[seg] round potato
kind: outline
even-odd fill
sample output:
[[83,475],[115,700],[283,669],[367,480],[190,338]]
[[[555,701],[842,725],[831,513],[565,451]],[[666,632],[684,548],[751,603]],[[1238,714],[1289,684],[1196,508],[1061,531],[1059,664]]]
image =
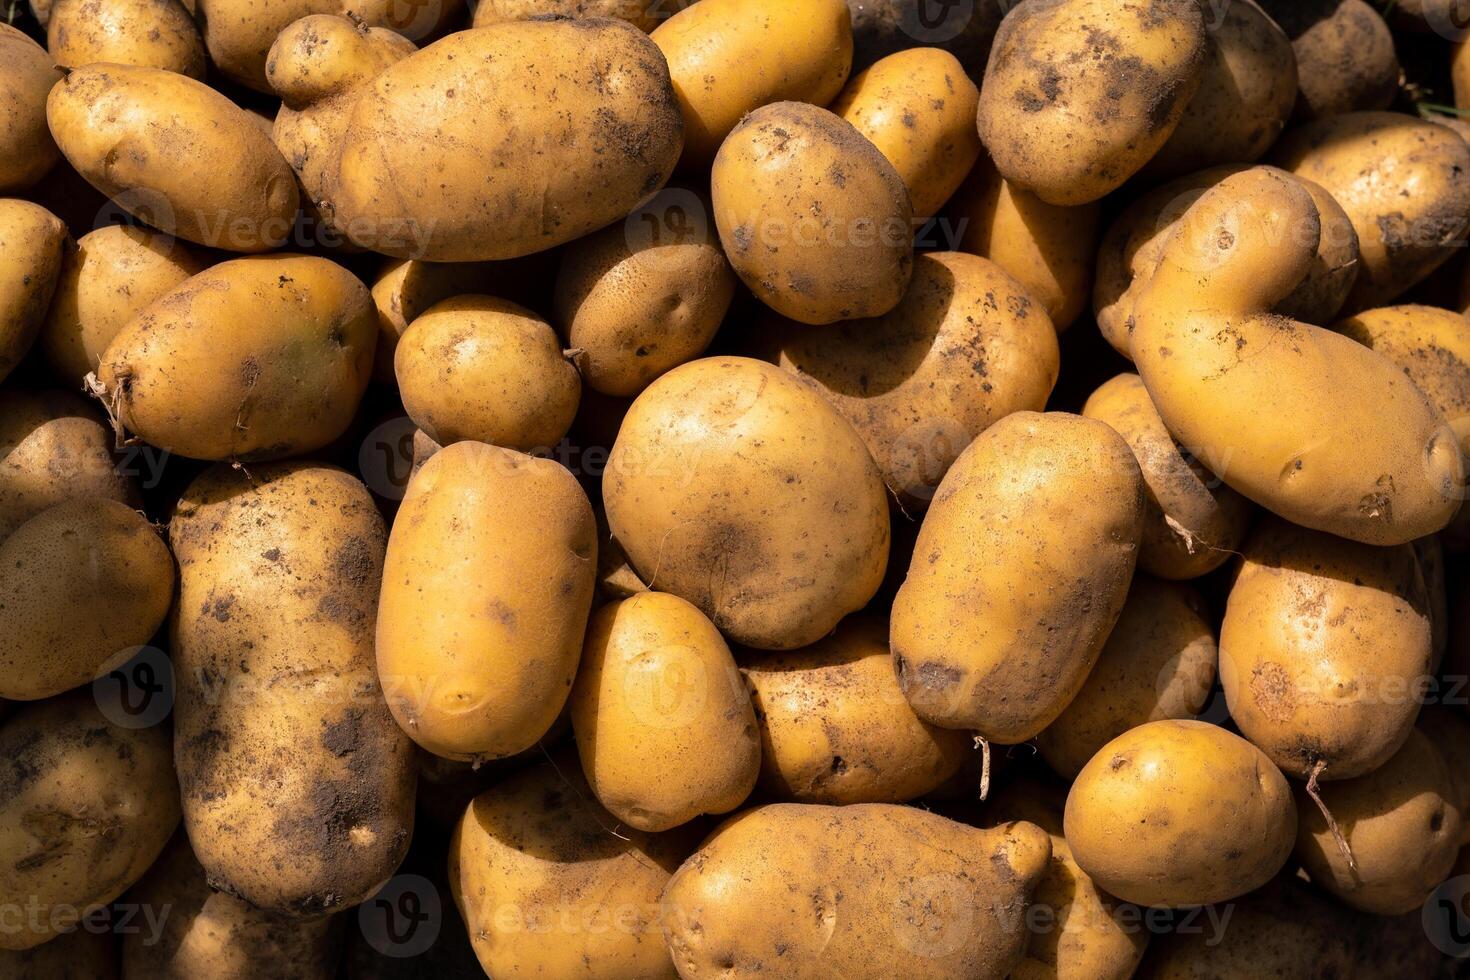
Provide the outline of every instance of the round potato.
[[1028,741],[1050,725],[1081,689],[1121,611],[1135,566],[1144,513],[1143,481],[1128,445],[1105,424],[1062,413],[1017,412],[992,425],[961,454],[943,481],[920,530],[907,575],[892,607],[891,642],[896,672],[906,697],[922,720],[944,727],[976,730],[983,738],[1006,745]]
[[921,45],[933,46],[949,52],[958,60],[971,79],[982,79],[997,26],[1008,9],[1005,4],[988,0],[977,3],[957,3],[947,7],[928,6],[921,0],[846,0],[851,16],[853,40],[853,71],[860,71],[884,57]]
[[1260,0],[1260,4],[1281,27],[1291,40],[1301,85],[1294,116],[1303,120],[1319,119],[1350,112],[1387,109],[1397,91],[1401,72],[1392,34],[1375,6],[1364,0]]
[[634,401],[617,436],[603,481],[603,496],[610,530],[647,586],[677,595],[696,605],[733,642],[764,649],[790,649],[808,645],[830,632],[842,617],[866,605],[882,582],[889,549],[889,514],[881,477],[856,431],[815,392],[775,366],[745,358],[721,357],[696,360],[666,373]]
[[56,290],[68,245],[67,228],[55,215],[38,205],[15,199],[0,199],[0,380],[6,378],[27,354],[35,340]]
[[1194,720],[1159,720],[1134,728],[1105,745],[1081,771],[1067,798],[1064,827],[1075,861],[1097,886],[1123,900],[1151,906],[1180,907],[1227,901],[1265,885],[1290,857],[1297,830],[1297,809],[1285,777],[1258,748],[1221,728]]
[[31,187],[47,173],[59,159],[60,154],[47,125],[45,108],[49,90],[63,76],[46,50],[21,31],[7,24],[0,24],[0,138],[0,194],[14,193]]
[[377,640],[378,667],[389,706],[405,731],[424,749],[447,758],[474,761],[506,757],[531,747],[547,732],[566,702],[578,664],[595,582],[597,542],[592,509],[576,479],[558,463],[475,442],[462,442],[439,450],[414,474],[395,519],[387,553]]
[[783,315],[805,324],[827,324],[839,320],[883,315],[898,305],[909,282],[913,264],[913,208],[901,176],[874,145],[846,121],[817,106],[782,101],[759,109],[742,119],[719,149],[711,173],[714,217],[725,253],[738,276],[759,299]]
[[698,0],[481,0],[474,6],[473,27],[483,27],[509,20],[524,20],[551,15],[579,18],[608,17],[625,20],[644,31],[651,31],[668,18]]
[[684,824],[702,814],[726,814],[739,806],[752,791],[761,767],[761,741],[750,697],[722,636],[699,610],[678,596],[649,591],[603,606],[591,618],[569,709],[583,771],[598,800],[620,821],[642,831],[659,832]]
[[797,651],[743,655],[741,670],[751,690],[760,727],[761,747],[760,791],[772,799],[837,805],[905,802],[936,790],[959,771],[973,751],[969,733],[929,726],[915,715],[897,684],[888,643],[888,624],[882,616],[863,613],[844,620],[833,634]]
[[58,0],[51,6],[47,29],[47,49],[57,64],[73,68],[101,62],[169,70],[197,79],[204,78],[206,65],[204,45],[189,9],[177,0]]

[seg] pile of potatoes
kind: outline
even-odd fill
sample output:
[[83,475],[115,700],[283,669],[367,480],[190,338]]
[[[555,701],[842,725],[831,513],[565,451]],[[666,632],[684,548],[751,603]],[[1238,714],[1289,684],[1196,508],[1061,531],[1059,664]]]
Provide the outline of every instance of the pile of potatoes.
[[891,978],[977,980],[1462,977],[1470,945],[1470,421],[1470,4],[1447,0],[413,0],[30,0],[0,38],[0,980],[71,978]]

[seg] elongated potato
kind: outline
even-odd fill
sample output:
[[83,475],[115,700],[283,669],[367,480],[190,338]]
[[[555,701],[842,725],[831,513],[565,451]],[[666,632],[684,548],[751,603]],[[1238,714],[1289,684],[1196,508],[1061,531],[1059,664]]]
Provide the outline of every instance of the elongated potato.
[[339,469],[305,463],[251,467],[248,474],[224,465],[212,467],[190,484],[174,511],[169,537],[180,566],[179,613],[171,624],[176,683],[174,745],[189,839],[212,887],[268,911],[305,919],[361,903],[391,876],[406,852],[412,830],[414,790],[413,747],[385,707],[373,663],[373,637],[385,542],[383,522],[366,487]]
[[[892,606],[891,641],[896,670],[904,693],[920,717],[941,727],[973,729],[990,741],[1011,745],[1029,740],[1054,721],[1081,688],[1123,606],[1135,566],[1144,513],[1143,485],[1138,466],[1124,441],[1105,424],[1062,413],[1017,412],[992,425],[963,452],[948,473],[920,530],[907,576]],[[1017,562],[1027,570],[1018,581]]]
[[47,26],[47,48],[57,64],[72,68],[102,62],[169,70],[197,79],[204,78],[206,65],[204,45],[189,9],[178,0],[60,0],[52,5]]
[[389,706],[401,726],[424,749],[447,758],[474,761],[506,757],[531,747],[547,732],[566,702],[578,664],[595,581],[597,547],[594,518],[586,496],[571,474],[557,463],[474,442],[462,442],[439,450],[414,474],[395,519],[385,569],[377,641],[378,666]]
[[61,156],[47,125],[45,108],[49,90],[62,76],[46,50],[21,31],[7,24],[0,24],[0,138],[0,194],[14,193],[30,188],[51,169]]
[[8,376],[29,351],[45,318],[59,281],[67,247],[67,228],[59,219],[39,205],[16,199],[0,199],[0,381]]

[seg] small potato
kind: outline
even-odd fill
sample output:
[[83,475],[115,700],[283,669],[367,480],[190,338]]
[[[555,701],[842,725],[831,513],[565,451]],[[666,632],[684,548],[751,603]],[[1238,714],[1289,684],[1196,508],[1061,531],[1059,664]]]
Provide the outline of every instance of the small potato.
[[571,360],[562,353],[554,328],[530,311],[507,301],[481,295],[464,295],[441,301],[412,322],[395,349],[395,372],[405,409],[423,433],[442,446],[467,439],[524,451],[555,446],[564,437],[577,412],[582,381]]
[[179,822],[179,793],[165,727],[124,728],[112,722],[89,689],[21,707],[0,729],[0,813],[0,897],[11,913],[0,933],[0,950],[25,950],[45,943],[95,909],[113,901],[141,877],[163,849]]
[[897,676],[907,698],[921,719],[943,727],[977,730],[983,738],[1006,745],[1028,741],[1050,725],[1081,689],[1121,611],[1134,570],[1144,513],[1143,481],[1128,445],[1105,424],[1062,413],[1017,412],[989,427],[959,457],[943,481],[919,533],[907,575],[892,605],[891,642]]
[[820,396],[777,367],[747,358],[721,357],[693,361],[668,372],[639,396],[623,421],[603,479],[603,497],[610,529],[641,579],[653,588],[680,596],[697,606],[733,642],[764,649],[791,649],[811,644],[831,631],[844,616],[865,606],[882,583],[889,548],[889,512],[880,474],[855,430]]
[[903,179],[880,151],[848,122],[821,108],[802,103],[780,102],[756,110],[741,120],[720,148],[711,172],[714,217],[725,253],[738,276],[756,297],[783,315],[806,324],[827,324],[840,320],[883,315],[898,305],[911,278],[913,262],[913,209]]
[[61,156],[46,122],[46,103],[49,90],[63,76],[46,50],[21,31],[7,24],[0,24],[0,123],[0,194],[11,194],[30,188],[54,166]]
[[[1013,184],[1054,205],[1080,205],[1101,199],[1133,176],[1168,141],[1201,83],[1210,46],[1200,6],[1195,0],[1155,0],[1148,4],[1120,4],[1112,0],[1031,0],[1016,7],[1001,23],[983,80],[978,115],[979,135],[1001,174]],[[1086,140],[1076,137],[1080,128],[1087,132]]]
[[1073,780],[1106,743],[1132,729],[1151,721],[1194,718],[1205,707],[1215,680],[1218,649],[1203,599],[1192,586],[1139,575],[1134,578],[1125,605],[1081,691],[1054,722],[1036,738],[1037,749],[1050,767],[1064,778]]
[[[89,927],[85,925],[29,949],[17,951],[0,950],[0,980],[117,980],[119,973],[116,936],[109,930],[99,931],[95,922]],[[99,909],[99,918],[105,911]]]
[[1355,867],[1350,867],[1324,817],[1309,800],[1305,790],[1298,788],[1298,807],[1302,815],[1295,854],[1315,884],[1349,906],[1377,915],[1396,915],[1418,910],[1438,885],[1450,874],[1462,840],[1462,821],[1453,779],[1443,756],[1422,732],[1414,729],[1397,753],[1379,768],[1367,774],[1326,787],[1321,794],[1353,856]]
[[274,459],[318,449],[340,436],[349,425],[368,383],[377,329],[366,286],[344,268],[325,258],[284,254],[229,260],[190,278],[145,309],[115,336],[103,355],[97,390],[120,427],[155,446],[197,459],[228,460]]
[[500,758],[529,749],[548,731],[565,704],[576,671],[595,582],[597,545],[594,516],[582,488],[565,468],[554,462],[475,442],[462,442],[440,449],[414,474],[395,519],[388,548],[377,639],[378,668],[393,715],[419,746],[438,755],[467,762]]
[[970,734],[930,726],[916,716],[897,684],[888,643],[888,623],[879,615],[861,614],[845,619],[831,635],[793,652],[742,655],[740,668],[752,692],[761,734],[761,791],[772,799],[839,805],[859,803],[901,803],[932,792],[956,774],[973,753]]
[[0,380],[5,379],[28,353],[39,331],[55,292],[68,246],[67,228],[59,219],[39,205],[16,199],[0,199]]
[[80,388],[86,375],[99,369],[103,352],[120,331],[150,304],[205,269],[209,263],[204,254],[173,237],[136,226],[110,225],[81,236],[74,249],[66,252],[54,296],[38,338],[38,346],[59,378]]
[[1291,38],[1301,86],[1294,115],[1301,120],[1320,119],[1349,112],[1386,109],[1394,99],[1401,75],[1392,33],[1374,5],[1364,0],[1260,0],[1260,4]]
[[620,821],[642,831],[659,832],[684,824],[702,814],[724,814],[736,809],[752,791],[761,767],[761,741],[749,695],[721,634],[697,608],[674,595],[645,591],[636,596],[604,605],[590,619],[580,667],[569,702],[582,768],[598,800]]
[[1064,828],[1076,862],[1100,888],[1124,900],[1143,905],[1178,907],[1227,901],[1265,885],[1289,859],[1297,831],[1297,809],[1285,777],[1257,747],[1219,727],[1194,720],[1160,720],[1134,728],[1105,745],[1081,771],[1067,798]]
[[47,49],[58,65],[74,68],[100,62],[168,70],[197,79],[204,78],[206,66],[204,45],[189,9],[179,0],[58,0],[52,5],[47,26]]
[[1193,579],[1215,570],[1238,551],[1254,512],[1250,502],[1222,482],[1198,460],[1181,450],[1156,410],[1141,379],[1135,374],[1120,374],[1102,385],[1088,399],[1081,414],[1109,425],[1127,441],[1140,466],[1145,483],[1147,508],[1139,556],[1139,568],[1153,575],[1174,580]]
[[854,77],[830,107],[833,112],[853,125],[878,148],[898,172],[909,192],[915,217],[926,218],[937,213],[963,181],[983,151],[974,124],[979,92],[954,56],[937,48],[914,48],[888,56]]
[[947,51],[958,60],[970,78],[978,80],[983,77],[992,42],[1000,22],[1008,8],[1004,3],[987,0],[977,3],[959,3],[947,8],[926,6],[923,0],[846,0],[851,13],[854,52],[853,71],[861,71],[882,58],[919,45],[930,45]]
[[1027,934],[1018,920],[1047,868],[1051,843],[1042,829],[1021,821],[982,831],[915,808],[880,803],[837,807],[803,804],[774,804],[751,809],[725,822],[670,880],[663,894],[663,931],[680,977],[754,978],[770,975],[773,961],[783,977],[839,976],[851,980],[903,977],[915,980],[967,977],[1002,980],[1024,955]]
[[552,15],[576,18],[611,17],[625,20],[644,31],[652,31],[665,20],[697,0],[481,0],[474,8],[473,27],[480,27],[511,20],[524,20]]

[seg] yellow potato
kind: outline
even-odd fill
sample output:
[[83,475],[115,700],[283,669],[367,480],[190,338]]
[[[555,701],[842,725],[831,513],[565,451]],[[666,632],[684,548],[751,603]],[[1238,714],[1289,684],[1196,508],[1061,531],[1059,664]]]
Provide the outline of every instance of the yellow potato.
[[206,66],[204,45],[189,9],[178,0],[57,0],[51,5],[47,27],[47,49],[59,66],[76,67],[102,62],[168,70],[202,80]]
[[38,205],[16,199],[0,199],[0,380],[5,379],[28,353],[39,331],[55,292],[68,246],[67,228],[57,217]]
[[1297,119],[1318,119],[1355,111],[1387,109],[1397,93],[1401,72],[1392,34],[1376,6],[1364,0],[1260,0],[1260,5],[1277,21],[1291,40],[1300,79],[1300,90],[1295,112]]
[[61,156],[46,123],[45,107],[49,90],[63,76],[46,50],[21,31],[7,24],[0,24],[0,194],[14,193],[31,187],[51,169]]

